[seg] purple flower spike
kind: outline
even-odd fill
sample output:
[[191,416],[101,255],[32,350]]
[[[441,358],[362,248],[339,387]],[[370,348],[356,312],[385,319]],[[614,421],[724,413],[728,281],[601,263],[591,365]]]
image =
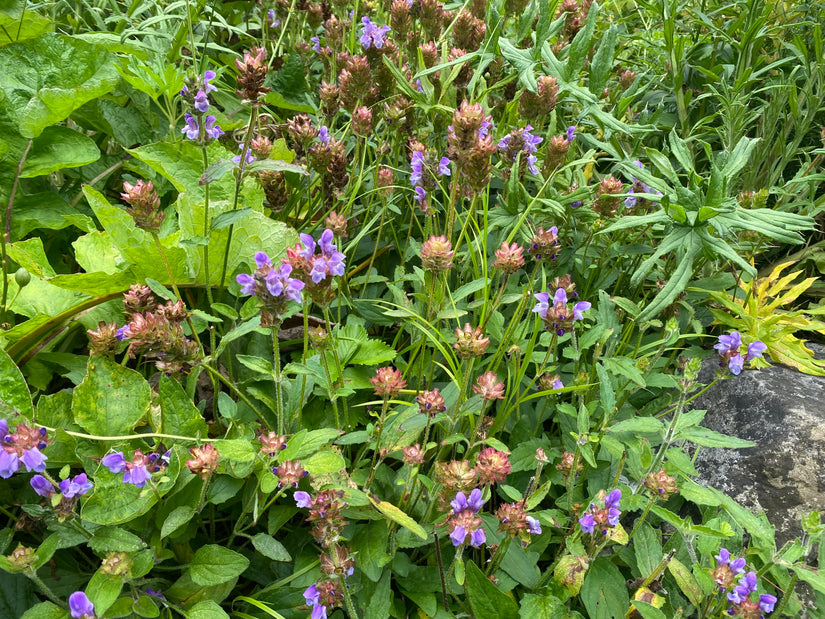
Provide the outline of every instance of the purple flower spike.
[[118,341],[124,341],[130,337],[129,325],[127,324],[117,329],[115,336]]
[[730,552],[725,548],[720,548],[719,555],[716,555],[715,557],[717,561],[717,567],[724,565],[728,565],[730,562]]
[[32,487],[38,495],[47,498],[51,497],[55,492],[51,482],[41,475],[36,475],[29,481]]
[[308,492],[302,491],[298,491],[294,493],[295,502],[297,506],[301,508],[307,508],[311,507],[312,503],[312,499]]
[[121,452],[115,452],[101,458],[101,464],[109,469],[111,473],[120,473],[126,470],[126,463],[124,454]]
[[319,129],[319,133],[318,137],[321,142],[324,146],[328,145],[330,140],[329,131],[327,126],[323,126]]
[[314,36],[309,39],[312,43],[311,49],[317,53],[321,54],[321,49],[319,37],[318,36]]
[[77,619],[95,619],[95,615],[94,606],[84,592],[76,591],[69,596],[69,606],[71,617]]
[[449,536],[453,545],[457,547],[463,544],[466,537],[466,529],[462,526],[457,526]]
[[419,204],[423,204],[423,203],[426,198],[427,194],[426,190],[419,186],[416,186],[414,190],[414,198]]
[[83,495],[90,491],[93,486],[91,482],[89,482],[86,474],[82,473],[71,479],[66,479],[59,483],[59,488],[65,499],[69,499]]
[[325,605],[317,604],[312,608],[311,619],[327,619],[327,614]]
[[412,152],[411,159],[411,169],[412,171],[410,179],[411,184],[415,186],[420,185],[423,179],[423,166],[425,161],[423,153],[420,151],[416,150]]
[[360,42],[364,50],[368,50],[371,46],[378,50],[382,48],[385,41],[386,35],[390,30],[389,26],[384,25],[380,27],[372,23],[368,16],[362,17],[362,29],[360,38]]
[[17,454],[9,453],[4,450],[0,449],[0,478],[7,479],[11,477],[20,467],[20,463]]
[[314,239],[311,235],[307,234],[301,233],[300,238],[302,244],[304,248],[299,253],[303,258],[307,260],[311,260],[315,251],[316,244]]

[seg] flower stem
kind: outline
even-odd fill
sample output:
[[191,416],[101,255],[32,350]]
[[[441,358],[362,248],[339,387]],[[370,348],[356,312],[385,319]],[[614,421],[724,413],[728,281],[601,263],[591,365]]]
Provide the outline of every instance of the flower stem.
[[272,326],[271,330],[273,345],[273,360],[274,378],[276,390],[276,404],[277,430],[278,434],[282,435],[284,431],[283,408],[283,398],[281,381],[282,381],[280,365],[280,357],[278,333],[278,326]]
[[40,578],[36,573],[35,570],[31,568],[25,571],[25,575],[34,582],[41,591],[48,599],[62,608],[67,608],[67,604],[55,595],[50,589]]

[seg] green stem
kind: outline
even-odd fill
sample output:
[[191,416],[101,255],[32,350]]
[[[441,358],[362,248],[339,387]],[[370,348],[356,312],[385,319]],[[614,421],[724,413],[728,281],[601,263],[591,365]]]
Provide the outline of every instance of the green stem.
[[346,584],[343,576],[340,577],[340,582],[344,595],[347,611],[351,619],[360,619],[354,605],[348,588]]
[[369,475],[364,487],[364,491],[368,492],[372,483],[377,465],[377,461],[380,449],[380,445],[386,418],[386,412],[388,408],[389,397],[385,395],[383,399],[381,412],[379,420],[378,432],[376,439],[376,444],[374,449],[370,467]]
[[36,573],[35,570],[31,568],[25,571],[25,575],[36,584],[41,591],[48,599],[62,608],[67,608],[67,604],[55,595],[50,589],[40,578]]
[[276,405],[277,428],[278,435],[283,435],[284,431],[283,408],[283,398],[281,380],[280,355],[278,333],[278,326],[272,326],[271,330],[273,345],[273,367],[275,376],[274,378],[276,390]]
[[208,372],[222,383],[233,393],[252,409],[258,418],[265,426],[268,430],[272,430],[271,425],[267,419],[249,399],[246,395],[242,392],[230,381],[219,372],[205,363],[201,363],[201,367],[205,368]]
[[29,140],[17,168],[6,209],[4,225],[5,229],[0,241],[0,256],[2,259],[2,274],[3,278],[2,289],[2,299],[0,302],[0,325],[6,322],[6,318],[8,291],[8,263],[7,246],[11,241],[11,227],[12,211],[15,197],[23,165],[32,146],[34,140]]

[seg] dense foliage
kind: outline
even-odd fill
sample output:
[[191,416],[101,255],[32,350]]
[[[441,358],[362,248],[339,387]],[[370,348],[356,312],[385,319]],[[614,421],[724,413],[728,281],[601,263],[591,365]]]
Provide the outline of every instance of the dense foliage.
[[780,362],[819,376],[825,369],[800,338],[825,333],[817,274],[825,262],[822,237],[825,85],[821,4],[744,1],[594,2],[590,0],[324,0],[120,2],[100,0],[44,3],[5,0],[0,6],[0,163],[2,294],[0,312],[0,616],[28,619],[341,617],[616,618],[801,616],[825,601],[819,513],[806,517],[803,537],[778,548],[768,518],[695,481],[695,459],[705,447],[745,448],[753,443],[706,429],[691,402],[713,382]]

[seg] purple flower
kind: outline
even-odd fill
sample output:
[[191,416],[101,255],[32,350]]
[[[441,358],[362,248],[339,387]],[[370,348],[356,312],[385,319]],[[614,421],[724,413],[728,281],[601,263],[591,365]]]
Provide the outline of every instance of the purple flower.
[[762,353],[767,350],[768,346],[761,341],[758,340],[748,345],[747,349],[746,360],[749,360],[757,357],[762,358]]
[[525,143],[525,149],[528,154],[534,154],[537,150],[538,145],[543,141],[543,137],[531,135],[532,126],[528,124],[522,131],[522,136]]
[[566,138],[568,142],[572,142],[575,138],[575,126],[570,126],[566,131]]
[[199,90],[194,100],[194,105],[195,109],[202,113],[208,112],[209,107],[209,103],[208,98],[206,94],[203,90]]
[[534,535],[538,535],[542,533],[542,529],[540,523],[535,517],[527,516],[526,518],[528,526],[528,532]]
[[579,302],[574,306],[573,315],[573,320],[583,320],[583,312],[591,308],[591,304],[588,302]]
[[[267,11],[267,16],[269,23],[272,28],[275,28],[280,25],[280,21],[276,19],[275,14],[275,10],[271,8]],[[277,21],[277,26],[276,24]]]
[[719,336],[717,344],[713,347],[722,355],[729,352],[738,352],[742,344],[740,335],[736,330],[727,335],[724,334]]
[[363,49],[367,50],[371,47],[378,49],[382,48],[385,41],[386,35],[390,30],[389,26],[385,25],[379,26],[373,24],[368,16],[362,17],[362,28],[360,40]]
[[762,612],[767,613],[773,612],[777,599],[774,595],[764,594],[759,596],[759,608]]
[[423,178],[423,174],[424,156],[422,152],[417,150],[414,150],[411,155],[411,167],[412,173],[410,179],[411,184],[416,185],[421,185]]
[[618,524],[621,513],[619,507],[621,496],[621,491],[618,489],[614,489],[605,499],[605,507],[609,510],[608,515],[608,522],[611,526],[615,526]]
[[534,294],[535,299],[540,302],[533,308],[532,312],[537,313],[542,319],[546,319],[549,309],[549,293],[544,292]]
[[93,486],[91,482],[89,482],[85,473],[81,473],[73,478],[64,480],[58,484],[60,490],[64,497],[64,498],[69,499],[83,495],[90,491]]
[[118,341],[124,341],[130,337],[129,325],[127,324],[117,329],[115,336]]
[[104,456],[101,460],[101,464],[109,469],[111,473],[120,473],[126,470],[126,461],[123,452],[115,452]]
[[439,163],[438,167],[438,171],[441,176],[451,176],[451,172],[449,167],[451,162],[449,158],[445,157],[442,157]]
[[471,533],[470,540],[470,544],[475,547],[479,547],[486,542],[486,534],[482,528],[478,528]]
[[318,245],[319,245],[323,254],[327,255],[331,255],[336,252],[337,248],[334,242],[334,232],[330,229],[325,229],[318,241]]
[[594,533],[595,521],[592,513],[588,512],[583,517],[579,519],[579,522],[582,532],[590,534]]
[[317,53],[321,54],[321,49],[319,37],[317,36],[313,36],[310,40],[312,43],[311,49]]
[[561,304],[566,305],[568,301],[566,291],[562,288],[558,288],[555,293],[553,300],[554,304]]
[[19,459],[16,453],[9,453],[4,450],[0,449],[0,478],[7,479],[11,477],[20,467]]
[[558,379],[554,381],[553,386],[552,384],[553,389],[562,389],[565,387],[560,379]]
[[123,483],[130,483],[139,488],[143,488],[148,480],[151,478],[151,474],[145,465],[135,465],[131,469],[124,470]]
[[744,368],[744,359],[739,353],[729,358],[728,364],[728,368],[733,375],[738,376]]
[[163,600],[166,600],[165,596],[161,591],[157,591],[151,588],[148,587],[145,589],[145,593],[150,596],[153,597]]
[[318,137],[322,144],[326,147],[329,143],[330,139],[328,127],[324,125],[319,129],[319,133]]
[[192,115],[187,112],[184,116],[186,125],[181,131],[181,133],[184,133],[188,139],[195,140],[199,138],[200,131],[198,121]]
[[207,94],[213,91],[217,91],[217,87],[210,83],[216,76],[215,72],[210,70],[206,70],[204,74],[203,81],[203,91]]
[[304,591],[303,595],[305,599],[307,605],[314,606],[318,604],[320,600],[320,593],[317,588],[317,587],[314,583]]
[[94,619],[95,615],[94,606],[84,592],[76,591],[69,596],[69,606],[71,617],[78,619]]
[[739,580],[739,583],[732,592],[727,594],[728,600],[734,604],[738,605],[748,598],[750,594],[756,590],[757,584],[757,578],[755,572],[748,572],[744,577]]
[[529,155],[527,159],[528,165],[528,171],[532,174],[539,174],[539,170],[536,165],[537,161],[537,157],[534,155]]
[[451,532],[449,536],[453,545],[457,547],[463,544],[466,537],[466,532],[464,526],[456,526],[452,533]]
[[489,131],[492,127],[492,123],[486,119],[482,121],[482,122],[480,127],[478,131],[478,138],[481,139],[485,138],[489,133]]
[[327,619],[327,614],[325,605],[317,604],[312,608],[311,619]]
[[426,199],[427,193],[422,187],[416,186],[414,189],[414,194],[415,192],[414,198],[419,204],[423,204],[424,200]]
[[467,510],[477,513],[482,507],[484,503],[481,492],[478,488],[472,490],[468,497],[462,492],[458,492],[455,498],[450,504],[453,508],[455,514]]
[[302,281],[289,277],[292,271],[292,266],[288,264],[283,264],[280,268],[271,270],[265,278],[268,292],[274,297],[278,297],[283,296],[298,303],[301,303],[301,291],[305,285]]
[[725,548],[720,548],[720,554],[714,557],[717,559],[717,567],[721,567],[723,565],[729,565],[729,568],[733,574],[740,574],[744,573],[745,566],[746,562],[744,558],[738,558],[731,562],[729,551]]
[[45,471],[46,467],[45,463],[48,458],[40,452],[37,446],[23,451],[23,455],[20,459],[26,468],[27,472],[33,472],[41,473]]
[[253,276],[248,274],[237,274],[236,279],[237,283],[241,285],[241,294],[248,295],[255,295],[255,280]]
[[303,248],[298,254],[306,260],[311,260],[314,254],[316,245],[314,238],[310,234],[300,233],[300,238]]
[[269,257],[265,252],[260,251],[255,253],[254,257],[256,264],[257,268],[262,268],[265,266],[271,266],[271,261]]
[[308,492],[302,491],[296,491],[294,494],[294,498],[298,507],[303,508],[307,508],[311,507],[312,503],[312,499]]
[[8,422],[4,419],[0,418],[0,441],[6,442],[8,441],[10,432],[9,431]]
[[216,119],[214,115],[208,115],[205,119],[204,126],[205,134],[208,138],[213,139],[217,139],[221,137],[225,133],[219,126],[215,125]]
[[[240,164],[243,153],[245,149],[244,143],[240,143],[239,147],[242,153],[233,157],[232,156],[232,161],[237,164]],[[252,154],[251,149],[246,150],[246,164],[249,164],[257,160]]]
[[329,276],[339,276],[344,275],[345,269],[344,261],[345,255],[338,251],[333,240],[333,232],[328,229],[322,233],[319,243],[321,255],[314,255],[316,244],[311,235],[301,234],[300,236],[305,248],[299,254],[311,263],[310,277],[315,284],[319,283]]
[[41,475],[34,475],[30,481],[32,487],[38,495],[47,498],[51,497],[55,492],[52,484],[46,478]]
[[421,93],[423,94],[425,92],[420,78],[416,80],[416,90]]

